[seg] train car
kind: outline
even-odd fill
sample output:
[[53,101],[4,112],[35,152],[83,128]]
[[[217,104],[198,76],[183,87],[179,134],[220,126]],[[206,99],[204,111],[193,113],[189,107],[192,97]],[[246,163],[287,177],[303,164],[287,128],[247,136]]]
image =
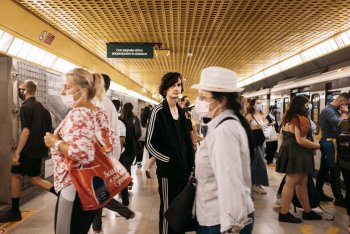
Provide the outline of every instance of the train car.
[[[292,98],[298,95],[306,95],[310,97],[312,108],[310,115],[311,120],[316,124],[317,128],[315,134],[315,140],[317,141],[321,138],[321,133],[318,126],[318,118],[321,110],[341,93],[350,91],[350,66],[342,68],[338,68],[328,72],[318,73],[303,77],[294,78],[281,82],[271,88],[263,89],[258,91],[242,94],[247,98],[258,98],[262,100],[264,105],[264,112],[267,116],[268,112],[269,106],[275,105],[279,108],[278,121],[280,123],[282,117],[288,108]],[[320,158],[321,154],[320,150],[317,149],[315,159],[315,168],[318,169],[320,164]]]

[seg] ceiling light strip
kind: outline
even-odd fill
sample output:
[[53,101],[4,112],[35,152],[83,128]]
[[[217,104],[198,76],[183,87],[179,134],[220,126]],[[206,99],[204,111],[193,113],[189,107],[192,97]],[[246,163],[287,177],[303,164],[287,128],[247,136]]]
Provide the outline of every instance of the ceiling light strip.
[[[47,68],[63,73],[74,68],[78,66],[47,51],[13,36],[10,34],[1,30],[0,31],[0,51],[13,57],[16,57]],[[159,103],[134,91],[126,89],[125,87],[118,84],[112,82],[111,89],[118,92],[127,94],[128,95],[145,101],[153,104],[157,104]]]
[[258,81],[264,78],[268,77],[296,66],[314,59],[325,55],[347,46],[350,45],[350,30],[346,31],[338,34],[312,47],[278,63],[259,72],[251,76],[240,81],[238,84],[239,87],[243,87]]

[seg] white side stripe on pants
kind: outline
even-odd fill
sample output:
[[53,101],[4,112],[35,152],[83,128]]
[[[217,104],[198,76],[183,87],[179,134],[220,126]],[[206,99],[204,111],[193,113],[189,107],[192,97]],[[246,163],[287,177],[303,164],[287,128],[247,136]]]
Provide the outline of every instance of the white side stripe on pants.
[[[163,204],[164,208],[163,211],[163,215],[168,208],[169,204],[168,203],[168,178],[162,178],[162,186]],[[163,216],[163,233],[161,234],[168,234],[168,223],[165,217]]]

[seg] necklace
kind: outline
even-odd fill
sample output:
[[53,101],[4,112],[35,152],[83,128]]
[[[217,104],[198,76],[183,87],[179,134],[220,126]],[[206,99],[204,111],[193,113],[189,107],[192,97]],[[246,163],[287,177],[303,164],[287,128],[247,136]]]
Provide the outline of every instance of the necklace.
[[177,108],[175,109],[174,110],[170,109],[171,113],[175,114],[179,113],[178,112]]

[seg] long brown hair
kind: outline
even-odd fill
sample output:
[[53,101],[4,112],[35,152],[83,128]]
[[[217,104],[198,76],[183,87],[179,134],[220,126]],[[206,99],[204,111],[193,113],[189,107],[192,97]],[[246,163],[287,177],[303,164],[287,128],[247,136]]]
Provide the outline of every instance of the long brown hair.
[[[253,100],[252,98],[249,102],[249,106],[247,110],[248,114],[254,115],[253,114],[255,113],[256,109],[255,104],[257,100],[260,100],[255,98]],[[258,112],[262,115],[263,115],[263,112],[261,111]]]
[[282,119],[282,121],[281,125],[282,125],[290,121],[295,117],[298,115],[308,117],[308,113],[306,107],[305,109],[305,104],[309,102],[309,100],[306,96],[302,95],[298,95],[300,96],[295,96],[291,101],[289,108],[286,112]]

